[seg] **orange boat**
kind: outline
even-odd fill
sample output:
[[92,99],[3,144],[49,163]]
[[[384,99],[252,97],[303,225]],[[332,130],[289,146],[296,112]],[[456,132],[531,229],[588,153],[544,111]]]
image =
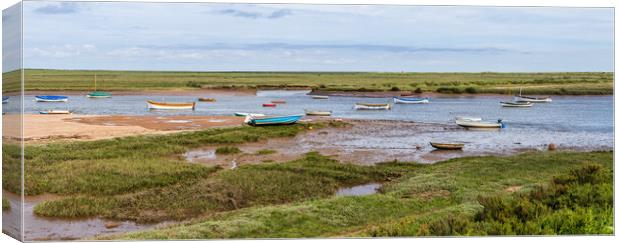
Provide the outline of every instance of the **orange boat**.
[[150,109],[174,109],[172,110],[181,109],[190,109],[194,110],[196,102],[180,103],[163,102],[159,102],[148,100],[147,101],[149,110]]

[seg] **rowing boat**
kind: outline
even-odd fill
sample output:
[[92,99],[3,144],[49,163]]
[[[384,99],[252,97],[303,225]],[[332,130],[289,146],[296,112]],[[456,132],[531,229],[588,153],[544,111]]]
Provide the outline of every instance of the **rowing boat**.
[[513,107],[517,108],[524,107],[531,107],[533,104],[530,102],[525,102],[521,101],[519,102],[514,102],[500,101],[501,106],[504,107]]
[[435,148],[438,149],[455,150],[459,150],[463,148],[464,146],[464,144],[460,143],[444,143],[430,142],[430,145]]
[[199,98],[198,101],[203,102],[216,102],[216,99],[214,98]]
[[422,104],[429,103],[430,99],[431,98],[411,98],[397,97],[393,97],[393,99],[394,103],[401,104]]
[[10,97],[2,97],[2,104],[8,103],[8,101]]
[[311,116],[330,116],[332,115],[332,111],[328,111],[310,110],[305,110],[306,115]]
[[272,103],[266,103],[261,105],[264,107],[276,107],[276,104]]
[[71,111],[65,110],[47,110],[45,111],[41,111],[38,113],[42,114],[51,115],[68,114],[71,114]]
[[330,97],[328,96],[318,95],[314,95],[310,97],[312,97],[312,99],[327,99]]
[[101,91],[95,91],[85,95],[89,98],[110,98],[111,96],[111,94],[107,92]]
[[147,101],[148,109],[160,109],[175,110],[186,109],[190,109],[194,110],[195,108],[195,102],[182,103],[176,102],[175,103],[171,102],[159,102],[148,100]]
[[66,96],[58,96],[50,95],[48,96],[35,96],[35,101],[38,102],[66,102],[68,101],[68,97]]
[[456,120],[456,124],[462,127],[469,128],[504,128],[505,126],[502,122],[500,118],[497,122],[474,121],[468,120]]
[[250,125],[254,126],[269,125],[286,125],[295,123],[300,120],[303,115],[292,115],[288,116],[262,116],[258,117],[254,116],[246,116],[246,118],[245,122]]
[[388,103],[379,104],[365,103],[356,103],[354,107],[354,109],[359,110],[387,110],[391,109],[391,105]]
[[271,103],[278,104],[284,104],[287,102],[284,100],[272,100]]
[[264,114],[254,113],[247,113],[241,112],[237,112],[233,114],[236,116],[243,117],[250,116],[254,116],[258,117],[261,116],[265,116]]

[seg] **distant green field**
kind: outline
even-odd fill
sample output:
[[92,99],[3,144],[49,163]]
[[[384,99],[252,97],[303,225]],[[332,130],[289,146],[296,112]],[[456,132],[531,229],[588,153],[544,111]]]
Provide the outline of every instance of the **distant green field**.
[[[209,88],[226,89],[289,88],[308,88],[324,91],[400,91],[454,93],[490,93],[505,94],[518,92],[521,87],[526,94],[569,94],[582,95],[613,94],[613,73],[607,72],[534,73],[401,73],[303,72],[174,72],[152,71],[121,71],[53,70],[25,69],[25,89],[30,91],[41,90],[51,91],[56,90],[92,90],[94,86],[94,76],[97,75],[99,89],[111,91],[132,90],[153,90]],[[16,91],[19,72],[4,73],[5,78],[4,92]]]

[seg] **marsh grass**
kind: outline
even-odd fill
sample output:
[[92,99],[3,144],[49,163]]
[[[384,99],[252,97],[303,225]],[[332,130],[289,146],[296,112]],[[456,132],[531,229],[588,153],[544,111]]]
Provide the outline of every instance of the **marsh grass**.
[[9,210],[11,209],[11,205],[8,199],[4,198],[2,198],[2,210]]
[[[564,152],[542,152],[503,157],[490,156],[455,159],[431,165],[409,165],[403,168],[402,163],[388,163],[377,165],[404,169],[400,177],[390,182],[381,189],[382,193],[365,196],[319,198],[278,205],[264,206],[258,205],[200,218],[172,227],[115,236],[103,237],[99,239],[181,239],[238,238],[256,237],[261,238],[296,237],[366,236],[425,235],[434,235],[485,234],[485,231],[461,231],[477,215],[491,209],[488,205],[496,205],[493,199],[490,204],[482,201],[481,197],[509,199],[524,194],[537,195],[538,189],[549,185],[552,178],[560,178],[585,164],[595,164],[610,174],[613,158],[612,152],[592,152],[586,153]],[[613,215],[609,209],[596,211],[595,207],[586,206],[582,209],[553,209],[546,222],[557,222],[568,219],[575,219],[576,224],[583,221],[576,220],[593,214],[595,219],[603,219],[602,223],[593,223],[588,233],[610,233]],[[573,191],[558,199],[568,202],[574,197],[586,199],[582,205],[588,205],[591,201],[586,200],[593,190],[574,187]],[[520,204],[516,204],[500,214],[518,218],[514,210],[518,210]],[[279,169],[289,171],[301,170],[293,162]],[[610,190],[603,188],[598,193],[608,203]],[[568,231],[549,230],[542,234],[572,233]],[[344,181],[361,182],[354,176],[344,176]],[[572,176],[576,178],[588,178],[589,173],[576,172],[584,176]],[[515,186],[521,189],[514,192],[507,189]],[[322,169],[320,174],[333,174]],[[315,169],[303,173],[317,173]],[[361,168],[346,169],[352,172]],[[499,232],[508,234],[513,231]]]
[[[475,89],[477,93],[516,93],[520,87],[527,94],[613,94],[613,73],[597,72],[543,73],[414,73],[379,73],[329,72],[318,73],[306,72],[167,72],[145,71],[106,71],[26,69],[24,73],[26,82],[26,90],[77,90],[82,91],[92,89],[92,81],[95,73],[100,81],[100,89],[109,91],[120,90],[149,90],[216,88],[223,89],[261,89],[304,88],[326,91],[402,91],[462,93]],[[6,85],[4,91],[16,91],[15,85]],[[4,75],[10,78],[19,76],[11,72]]]
[[239,148],[235,147],[228,146],[224,147],[220,147],[215,150],[215,154],[221,155],[232,154],[237,154],[242,152]]
[[278,153],[277,152],[276,150],[266,149],[262,149],[256,152],[257,155],[266,155]]

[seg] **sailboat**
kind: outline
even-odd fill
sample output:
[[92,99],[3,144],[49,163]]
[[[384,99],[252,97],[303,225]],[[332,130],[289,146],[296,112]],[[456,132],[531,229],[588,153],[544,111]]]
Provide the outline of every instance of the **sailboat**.
[[97,91],[97,78],[96,73],[94,79],[95,87],[95,91],[92,92],[88,94],[87,95],[88,98],[110,98],[111,96],[111,94],[107,92],[101,91]]
[[521,89],[520,87],[519,94],[520,95],[515,95],[513,98],[514,101],[519,102],[524,102],[541,103],[545,103],[552,102],[552,99],[549,97],[539,97],[523,96],[521,93]]

